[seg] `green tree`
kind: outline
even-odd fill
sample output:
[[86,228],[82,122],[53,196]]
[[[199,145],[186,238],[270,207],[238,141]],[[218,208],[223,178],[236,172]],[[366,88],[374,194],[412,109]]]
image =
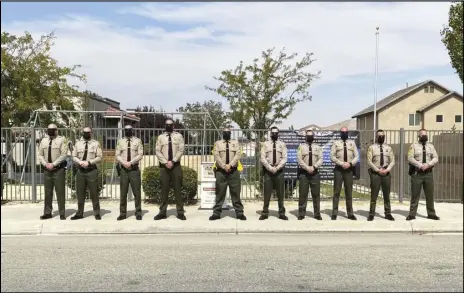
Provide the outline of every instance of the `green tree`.
[[256,57],[251,65],[244,65],[242,60],[234,70],[224,70],[219,77],[213,78],[221,83],[215,88],[206,86],[206,88],[226,98],[230,105],[231,113],[231,120],[237,123],[246,137],[256,142],[255,153],[255,176],[259,179],[261,167],[259,162],[260,144],[264,139],[265,131],[253,131],[253,129],[260,130],[268,129],[273,124],[287,118],[294,110],[297,104],[311,99],[308,90],[313,80],[319,77],[320,72],[313,74],[308,71],[308,67],[315,61],[312,53],[307,53],[298,61],[294,60],[298,55],[297,53],[287,54],[284,48],[274,57],[274,48],[261,52],[261,60]]
[[[67,80],[70,76],[84,82],[86,77],[75,71],[81,66],[77,65],[70,67],[60,67],[55,59],[51,57],[50,52],[55,37],[53,32],[47,35],[41,36],[38,40],[34,40],[29,32],[25,32],[24,36],[16,36],[6,32],[2,32],[1,37],[1,106],[2,110],[1,121],[2,127],[7,126],[11,118],[14,125],[20,125],[28,121],[35,110],[42,109],[55,110],[53,109],[74,110],[74,105],[71,97],[81,96],[77,88],[68,84]],[[57,122],[55,113],[40,116],[42,123]],[[61,120],[65,125],[69,119],[68,115],[61,115]]]
[[[162,110],[156,110],[153,106],[138,106],[135,110],[137,116],[141,119],[135,127],[141,129],[139,134],[140,138],[145,144],[149,144],[149,147],[154,149],[154,143],[157,139],[153,140],[153,136],[155,138],[164,131],[165,124],[165,120],[172,117],[168,115]],[[186,138],[185,128],[182,122],[177,118],[173,120],[174,122],[175,129],[181,133],[184,137],[185,141],[188,142],[188,135]],[[150,143],[151,140],[153,143]]]
[[297,53],[287,54],[284,47],[278,55],[274,57],[274,48],[262,52],[260,61],[257,57],[251,65],[244,65],[242,60],[234,70],[224,70],[219,77],[213,77],[222,84],[215,88],[206,86],[206,88],[226,98],[232,110],[231,119],[239,125],[241,129],[268,129],[272,124],[288,117],[293,111],[298,103],[312,99],[308,91],[313,80],[319,77],[319,72],[315,74],[308,72],[307,67],[311,65],[314,61],[312,53],[308,53],[298,61],[293,61],[298,55]]
[[[188,103],[184,106],[177,109],[178,112],[185,113],[182,119],[185,127],[191,129],[203,129],[206,121],[206,129],[219,129],[225,127],[228,122],[228,114],[223,108],[221,102],[218,102],[211,100],[203,102],[203,105],[199,102],[192,103]],[[195,113],[208,112],[208,115],[195,114]]]
[[463,52],[463,32],[464,20],[463,22],[464,15],[463,2],[456,2],[451,5],[449,12],[449,18],[448,25],[444,27],[441,31],[442,41],[446,47],[448,51],[451,61],[451,65],[456,71],[462,83],[464,83]]
[[[222,108],[222,103],[211,100],[203,102],[203,105],[200,102],[188,103],[184,106],[177,109],[178,112],[184,113],[182,119],[185,128],[189,130],[189,134],[192,138],[192,142],[198,146],[203,143],[211,147],[219,137],[220,129],[230,124],[228,117],[229,114]],[[208,112],[210,115],[196,114],[201,112]],[[201,131],[204,129],[208,129],[210,131]],[[213,130],[219,130],[217,131],[211,131]]]

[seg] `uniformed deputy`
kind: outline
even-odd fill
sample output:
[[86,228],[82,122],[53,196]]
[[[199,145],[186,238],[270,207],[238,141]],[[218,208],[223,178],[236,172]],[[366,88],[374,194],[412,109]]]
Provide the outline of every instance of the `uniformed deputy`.
[[347,214],[349,219],[353,220],[357,220],[353,213],[352,200],[353,178],[354,169],[359,157],[357,147],[354,141],[348,139],[348,128],[343,126],[340,130],[340,135],[341,139],[334,141],[334,142],[331,148],[331,161],[335,163],[336,165],[334,169],[334,186],[333,207],[331,219],[336,221],[338,213],[338,208],[341,189],[343,183],[345,193]]
[[279,219],[288,220],[288,218],[285,214],[286,211],[284,205],[284,191],[285,187],[284,182],[284,168],[287,161],[287,149],[286,144],[282,141],[278,140],[279,129],[275,126],[271,128],[271,133],[270,140],[264,142],[261,152],[261,159],[260,159],[263,169],[264,177],[263,175],[264,199],[263,210],[259,220],[264,220],[268,218],[269,214],[269,205],[272,191],[276,189],[276,193],[278,201],[278,209]]
[[238,140],[231,139],[231,132],[230,128],[225,128],[223,132],[223,139],[215,142],[214,149],[214,157],[217,169],[216,174],[216,182],[215,186],[216,192],[216,202],[213,208],[213,214],[208,220],[216,220],[220,219],[221,214],[227,191],[228,186],[233,206],[236,214],[236,218],[242,220],[246,220],[243,209],[243,205],[240,199],[241,187],[241,182],[240,175],[237,169],[238,162],[241,157],[241,152]]
[[124,135],[125,137],[119,140],[116,149],[116,159],[122,168],[120,172],[120,214],[117,219],[118,220],[126,219],[127,213],[127,194],[130,186],[134,196],[135,206],[135,215],[137,220],[142,220],[141,197],[141,173],[139,167],[139,162],[143,157],[143,144],[141,140],[133,135],[133,129],[131,125],[126,125],[124,131]]
[[429,219],[438,220],[440,219],[436,214],[434,207],[434,202],[433,195],[434,191],[433,168],[438,162],[438,156],[434,146],[428,140],[426,129],[421,129],[419,132],[419,142],[413,143],[410,147],[408,153],[408,161],[412,169],[410,173],[411,179],[411,194],[410,211],[406,220],[414,220],[416,215],[420,196],[422,186],[423,187],[426,199],[427,217]]
[[84,206],[87,188],[88,188],[92,202],[94,215],[96,220],[101,220],[100,211],[100,207],[98,190],[99,180],[98,172],[96,164],[102,161],[102,150],[99,142],[91,138],[91,128],[86,126],[83,130],[83,134],[81,139],[77,141],[73,149],[73,161],[77,167],[77,171],[75,180],[78,205],[78,209],[75,215],[70,219],[72,220],[83,219]]
[[55,189],[59,212],[61,220],[65,220],[65,168],[67,164],[66,161],[68,149],[68,145],[65,137],[58,135],[57,125],[53,124],[49,124],[47,130],[48,137],[45,137],[41,140],[38,151],[39,151],[38,157],[40,162],[45,168],[44,175],[44,187],[45,191],[44,208],[44,214],[39,218],[43,220],[52,218],[52,211],[53,191]]
[[310,189],[313,203],[314,214],[314,218],[318,220],[322,220],[320,213],[320,175],[318,170],[323,165],[323,159],[322,148],[314,142],[314,134],[312,130],[307,130],[305,138],[307,142],[300,145],[297,151],[297,159],[299,167],[298,177],[299,181],[299,201],[298,220],[303,220],[305,217],[309,191]]
[[395,221],[391,213],[390,195],[391,177],[391,171],[395,163],[395,157],[392,148],[387,144],[385,144],[385,135],[384,131],[379,129],[376,133],[376,142],[369,147],[367,151],[367,156],[368,172],[370,176],[371,200],[368,221],[372,221],[374,219],[377,200],[380,189],[382,190],[384,201],[384,207],[385,219]]
[[154,220],[159,220],[167,218],[168,197],[171,181],[174,192],[176,202],[177,218],[181,220],[186,220],[184,208],[184,204],[181,192],[182,180],[182,168],[180,164],[180,160],[184,152],[185,145],[183,136],[178,132],[174,131],[174,123],[172,119],[167,119],[165,123],[165,132],[158,136],[155,149],[156,151],[156,155],[159,161],[161,185],[161,201],[159,214],[154,217]]

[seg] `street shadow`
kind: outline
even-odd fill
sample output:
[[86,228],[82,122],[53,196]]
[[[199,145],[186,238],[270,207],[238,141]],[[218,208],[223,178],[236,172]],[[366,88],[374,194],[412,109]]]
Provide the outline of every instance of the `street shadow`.
[[[363,210],[358,210],[353,213],[356,215],[360,215],[358,216],[365,217],[367,219],[369,215],[369,211]],[[385,217],[377,212],[375,212],[375,217],[385,218]]]
[[[278,218],[279,216],[279,215],[278,211],[274,210],[269,210],[269,215],[270,217],[274,217]],[[256,214],[260,215],[262,214],[262,210],[258,210],[257,209]]]
[[[299,215],[299,212],[297,208],[296,210],[294,210],[290,211],[290,214],[294,215],[297,219]],[[308,217],[314,217],[314,213],[310,211],[306,211],[306,212],[305,216]]]
[[[328,215],[330,218],[332,215],[332,209],[323,209],[325,210],[321,210],[321,213]],[[347,218],[347,216],[346,212],[342,211],[339,210],[338,213],[338,217],[342,217]]]
[[[67,218],[76,213],[78,211],[74,209],[65,209],[65,217]],[[57,210],[52,212],[52,217],[58,216],[59,214],[59,210],[58,212]]]
[[[135,210],[129,210],[131,211],[127,211],[127,218],[129,218],[135,216]],[[143,208],[141,213],[142,217],[150,211],[146,210],[143,210]]]
[[222,211],[221,218],[225,218],[228,217],[236,219],[234,218],[236,218],[236,214],[234,210],[230,208],[226,210],[224,210]]
[[[93,210],[88,210],[83,213],[83,218],[89,217],[90,216],[94,216],[94,214]],[[109,210],[104,209],[100,209],[100,215],[103,219],[104,215],[111,213],[111,211]]]
[[[395,214],[404,216],[405,218],[409,215],[409,211],[401,210],[392,210],[392,214]],[[416,212],[416,216],[422,218],[427,218],[427,217],[421,214],[417,213]]]
[[177,216],[177,211],[174,207],[173,209],[168,209],[166,212],[167,219],[168,218],[172,216]]

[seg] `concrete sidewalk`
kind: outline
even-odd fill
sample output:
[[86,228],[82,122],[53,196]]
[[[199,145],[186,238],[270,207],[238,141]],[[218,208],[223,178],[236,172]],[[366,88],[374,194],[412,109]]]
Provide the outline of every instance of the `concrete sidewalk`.
[[76,203],[67,203],[66,221],[60,221],[55,210],[53,219],[41,221],[39,217],[43,211],[43,203],[34,204],[28,203],[24,204],[12,203],[1,205],[1,235],[36,235],[59,234],[131,234],[224,233],[240,234],[245,233],[337,233],[341,232],[356,233],[377,233],[381,232],[398,233],[437,233],[441,232],[456,233],[463,233],[463,204],[435,203],[435,209],[442,220],[436,221],[426,219],[425,202],[420,203],[417,219],[413,221],[405,221],[409,208],[409,202],[402,203],[392,202],[393,215],[397,221],[390,221],[383,219],[383,206],[380,202],[377,207],[378,214],[372,223],[367,221],[369,202],[354,202],[354,208],[358,221],[351,221],[346,218],[344,201],[340,201],[339,216],[337,221],[330,221],[332,202],[321,202],[321,209],[323,220],[319,222],[312,217],[312,204],[309,202],[307,217],[299,222],[296,217],[298,208],[296,202],[287,202],[286,207],[289,220],[283,221],[276,218],[277,214],[276,210],[277,202],[271,202],[271,215],[269,219],[264,221],[258,221],[263,202],[244,202],[247,221],[240,221],[235,219],[235,214],[233,210],[223,212],[223,219],[209,222],[208,217],[212,214],[211,210],[200,210],[198,205],[194,206],[186,206],[186,213],[187,221],[180,221],[175,216],[174,206],[170,206],[168,211],[169,219],[158,221],[152,220],[158,211],[158,207],[154,205],[143,205],[143,221],[137,221],[133,215],[133,202],[129,202],[129,218],[122,221],[116,221],[119,211],[119,203],[101,201],[102,221],[96,221],[92,214],[91,204],[86,204],[84,219],[72,221],[68,218],[75,213]]

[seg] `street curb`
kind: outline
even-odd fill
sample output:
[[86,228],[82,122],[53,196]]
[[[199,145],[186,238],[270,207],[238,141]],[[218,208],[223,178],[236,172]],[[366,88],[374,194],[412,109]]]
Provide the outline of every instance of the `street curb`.
[[387,233],[394,234],[439,234],[443,233],[462,234],[464,230],[460,229],[438,229],[434,230],[430,229],[425,229],[413,230],[415,231],[401,229],[381,230],[335,230],[297,230],[293,231],[289,230],[263,230],[231,231],[167,231],[169,230],[161,231],[133,232],[129,231],[125,232],[120,230],[116,231],[88,232],[65,232],[47,233],[27,231],[21,232],[13,232],[1,233],[1,236],[32,236],[73,235],[147,235],[217,235],[221,234],[232,235],[261,234],[383,234]]

